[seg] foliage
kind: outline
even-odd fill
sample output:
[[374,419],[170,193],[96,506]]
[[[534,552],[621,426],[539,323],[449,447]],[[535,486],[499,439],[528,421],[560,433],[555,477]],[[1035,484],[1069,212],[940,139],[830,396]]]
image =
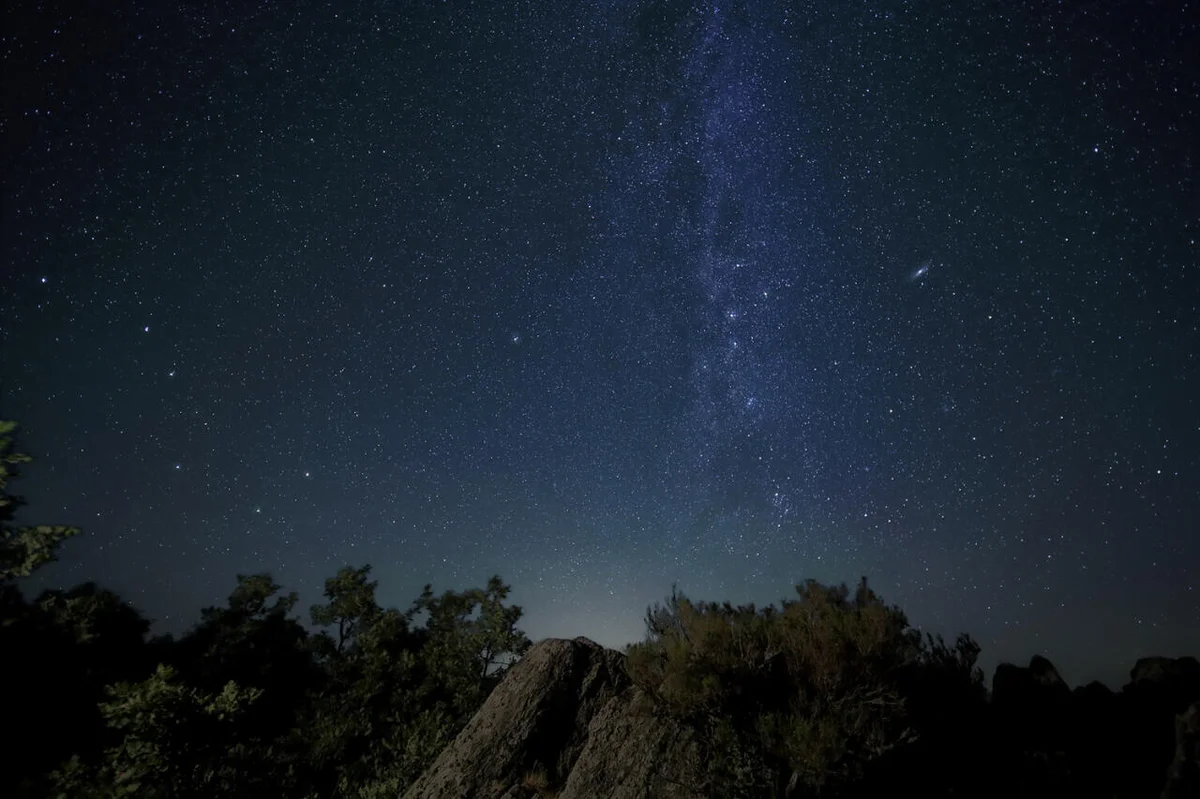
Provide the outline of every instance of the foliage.
[[976,665],[981,647],[965,632],[957,637],[952,647],[939,636],[927,635],[917,660],[898,672],[898,685],[905,698],[907,715],[914,729],[919,731],[918,740],[878,762],[864,785],[867,795],[888,789],[898,784],[919,785],[930,795],[954,795],[957,788],[975,784],[987,768],[980,743],[987,737],[982,725],[987,709],[987,693],[982,672]]
[[[22,732],[6,745],[6,796],[121,797],[256,796],[381,798],[400,796],[462,728],[530,641],[518,627],[523,609],[507,602],[512,589],[495,575],[484,587],[436,594],[428,584],[407,611],[380,606],[370,565],[342,568],[325,582],[324,601],[310,607],[311,632],[294,617],[298,599],[265,574],[239,575],[225,604],[202,609],[199,622],[181,638],[148,638],[151,623],[118,595],[91,582],[25,599],[15,581],[54,558],[58,546],[75,528],[11,525],[22,500],[7,493],[8,482],[29,456],[11,452],[13,423],[0,421],[0,677],[9,716]],[[678,590],[646,611],[646,641],[628,647],[627,670],[656,707],[695,729],[708,765],[696,792],[725,797],[873,796],[897,792],[933,796],[1027,794],[1054,779],[1068,785],[1057,763],[1084,763],[1099,773],[1119,760],[1120,742],[1105,744],[1112,757],[1029,749],[1041,736],[999,726],[978,666],[979,645],[966,634],[949,643],[911,628],[902,610],[884,603],[863,580],[856,590],[807,581],[777,607],[691,601]],[[1142,782],[1095,777],[1089,786],[1116,786],[1116,795],[1140,795],[1156,779],[1148,772]],[[554,791],[536,765],[525,773],[523,789],[545,796]]]
[[885,604],[863,580],[852,598],[846,586],[827,587],[811,580],[796,587],[797,599],[763,609],[692,601],[675,591],[667,604],[650,608],[647,614],[647,641],[629,647],[628,668],[633,679],[659,701],[663,708],[696,727],[708,749],[710,790],[729,795],[785,795],[801,790],[817,794],[860,780],[874,761],[915,739],[900,681],[904,670],[921,662],[924,642],[899,609]]
[[239,731],[239,720],[263,692],[258,689],[244,689],[231,682],[218,693],[210,694],[180,683],[173,668],[160,665],[151,677],[139,683],[121,683],[110,688],[110,700],[101,705],[101,714],[117,742],[106,751],[98,767],[91,768],[75,756],[52,776],[62,797],[229,797],[270,794],[269,787],[260,776],[270,771],[262,766],[269,753]]
[[369,564],[357,569],[348,566],[340,569],[336,576],[326,580],[324,594],[328,601],[325,605],[313,605],[310,611],[312,623],[320,627],[336,626],[337,639],[333,643],[333,650],[339,654],[343,652],[347,644],[352,643],[355,637],[372,623],[382,612],[375,600],[376,582],[368,580],[371,569]]
[[[507,603],[510,587],[494,576],[485,587],[435,595],[428,584],[407,612],[379,606],[370,566],[342,568],[325,583],[324,602],[310,608],[311,622],[322,631],[311,634],[292,615],[298,600],[265,573],[239,576],[225,604],[202,609],[199,623],[180,638],[147,639],[151,623],[118,596],[92,583],[44,593],[30,603],[11,581],[53,559],[59,541],[79,531],[64,527],[12,527],[9,523],[22,500],[5,492],[0,503],[0,651],[0,683],[8,690],[8,709],[28,733],[8,747],[10,792],[18,796],[306,796],[367,797],[396,796],[423,771],[475,711],[510,663],[529,647],[529,640],[517,627],[523,610]],[[0,422],[0,490],[29,456],[10,451],[13,423]]]
[[22,498],[8,493],[8,481],[21,475],[15,466],[32,461],[31,457],[23,453],[12,451],[13,441],[12,435],[16,428],[16,422],[0,420],[0,583],[28,576],[38,567],[55,559],[59,544],[66,538],[79,534],[79,528],[60,525],[15,526],[11,524],[18,509],[25,504]]
[[295,593],[280,595],[281,587],[266,573],[237,576],[237,582],[224,607],[211,607],[201,610],[201,622],[177,642],[166,658],[189,684],[205,691],[218,691],[230,681],[247,688],[258,688],[265,693],[246,715],[243,723],[253,729],[256,735],[270,739],[280,736],[293,726],[299,706],[307,692],[319,685],[321,674],[307,643],[308,632],[290,615],[298,600]]
[[[67,592],[47,592],[35,603],[28,602],[14,582],[55,559],[59,543],[80,532],[76,527],[44,525],[14,526],[16,511],[25,504],[24,499],[9,493],[9,481],[20,476],[17,466],[33,460],[26,454],[13,451],[14,422],[0,420],[0,654],[0,685],[4,686],[6,716],[19,722],[22,731],[5,746],[6,774],[11,791],[18,796],[45,795],[48,771],[67,751],[91,752],[102,723],[97,705],[106,683],[139,674],[142,637],[147,626],[137,612],[112,595],[89,584]],[[46,747],[49,739],[62,748]]]
[[[317,646],[330,678],[326,689],[314,700],[305,729],[312,733],[312,759],[324,776],[321,781],[340,796],[394,796],[424,770],[478,708],[508,662],[529,647],[529,640],[516,627],[522,609],[504,604],[510,589],[496,576],[484,588],[434,595],[429,585],[407,613],[379,607],[374,597],[375,584],[368,580],[369,566],[358,569],[344,568],[326,583],[326,604],[312,607],[313,622],[335,628],[336,638],[322,634]],[[416,626],[416,618],[424,616],[425,627]]]
[[530,647],[530,640],[516,626],[523,612],[519,606],[508,606],[504,604],[511,590],[498,576],[492,576],[485,589],[472,589],[457,594],[450,590],[436,597],[428,584],[408,614],[411,619],[422,613],[427,614],[427,641],[423,649],[424,661],[429,673],[429,688],[459,716],[469,715],[498,681],[504,670]]

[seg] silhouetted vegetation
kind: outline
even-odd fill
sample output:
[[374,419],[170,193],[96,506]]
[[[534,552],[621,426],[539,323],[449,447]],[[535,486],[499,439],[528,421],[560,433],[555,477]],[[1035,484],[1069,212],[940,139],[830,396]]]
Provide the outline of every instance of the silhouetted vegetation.
[[[12,423],[0,422],[0,666],[12,736],[5,750],[4,795],[82,797],[398,797],[465,726],[530,642],[518,626],[523,610],[508,603],[510,587],[494,576],[481,588],[435,594],[428,585],[406,611],[379,606],[370,566],[345,567],[325,582],[324,601],[309,608],[310,629],[297,619],[297,599],[266,574],[238,575],[225,604],[201,610],[198,624],[179,638],[150,636],[150,621],[113,593],[91,583],[26,599],[14,583],[54,557],[57,546],[76,528],[12,524],[20,499],[8,493],[8,482],[28,457],[12,451]],[[1168,772],[1195,776],[1194,764],[1172,762],[1176,716],[1200,698],[1200,666],[1192,659],[1139,660],[1130,685],[1118,695],[1097,684],[1071,692],[1048,661],[1035,657],[1028,669],[1003,664],[989,693],[976,662],[981,648],[965,633],[951,645],[913,629],[901,609],[884,603],[863,580],[855,590],[808,581],[778,607],[694,602],[678,592],[647,610],[645,641],[629,646],[623,668],[655,710],[694,730],[706,767],[693,786],[702,795],[726,797],[849,797],[898,793],[927,796],[1159,796]],[[515,795],[552,795],[546,770],[528,766]],[[1172,796],[1188,795],[1178,780]]]
[[863,579],[852,598],[846,586],[827,587],[812,580],[796,588],[798,599],[763,608],[691,601],[677,592],[647,613],[648,640],[628,648],[628,669],[633,681],[657,699],[661,707],[698,730],[710,771],[703,786],[708,793],[725,796],[827,795],[861,783],[892,751],[912,749],[921,728],[936,728],[944,721],[936,716],[954,703],[984,700],[982,674],[974,665],[980,648],[965,635],[952,650],[912,629],[902,611],[881,601]]
[[692,601],[678,591],[646,611],[646,641],[627,647],[629,675],[660,709],[696,731],[706,769],[694,786],[703,795],[727,797],[869,797],[890,794],[953,797],[1159,797],[1169,770],[1181,776],[1163,796],[1194,795],[1200,770],[1195,754],[1200,740],[1180,740],[1174,767],[1176,714],[1180,730],[1196,724],[1200,699],[1200,664],[1193,658],[1147,658],[1137,661],[1130,684],[1118,695],[1097,683],[1071,692],[1048,660],[1035,655],[1028,668],[1000,664],[990,697],[976,662],[981,649],[969,635],[961,634],[952,645],[911,628],[902,610],[885,604],[863,580],[852,596],[847,586],[824,586],[812,580],[796,587],[797,598],[764,608]]
[[11,723],[21,731],[5,751],[5,795],[84,797],[397,796],[449,742],[530,642],[518,628],[522,608],[506,603],[510,588],[495,576],[482,588],[435,595],[429,585],[406,612],[378,605],[369,566],[344,568],[326,582],[324,603],[311,607],[312,633],[295,616],[297,595],[284,592],[269,574],[239,575],[225,605],[202,609],[198,624],[180,638],[148,638],[150,622],[118,596],[91,583],[26,600],[13,582],[53,559],[58,543],[79,530],[60,526],[12,526],[13,514],[22,500],[7,493],[8,481],[29,457],[12,451],[13,423],[0,423],[0,522],[0,667]]

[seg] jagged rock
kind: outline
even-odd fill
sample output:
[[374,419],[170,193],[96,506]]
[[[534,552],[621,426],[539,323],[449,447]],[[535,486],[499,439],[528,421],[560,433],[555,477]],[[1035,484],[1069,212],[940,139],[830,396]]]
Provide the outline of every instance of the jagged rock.
[[1191,705],[1186,712],[1175,718],[1176,744],[1174,759],[1170,767],[1165,787],[1161,795],[1161,799],[1192,799],[1200,795],[1200,701]]
[[503,799],[540,796],[573,799],[588,797],[695,797],[686,786],[699,764],[694,741],[683,727],[649,712],[648,704],[624,672],[624,654],[603,648],[584,637],[572,640],[548,639],[535,644],[501,682],[465,728],[427,770],[404,794],[405,799],[458,799],[464,797]]

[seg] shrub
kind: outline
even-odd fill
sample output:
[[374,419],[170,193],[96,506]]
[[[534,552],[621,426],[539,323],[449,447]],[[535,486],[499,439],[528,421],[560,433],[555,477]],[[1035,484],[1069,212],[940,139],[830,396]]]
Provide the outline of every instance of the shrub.
[[926,646],[900,609],[885,604],[862,580],[853,598],[845,585],[828,587],[811,580],[796,587],[797,599],[782,601],[780,608],[694,602],[675,591],[666,603],[647,610],[647,641],[629,647],[627,667],[633,680],[656,699],[661,708],[695,727],[703,741],[709,765],[706,789],[722,796],[792,795],[801,790],[816,794],[858,781],[873,762],[892,750],[915,739],[900,684],[906,671],[920,664]]

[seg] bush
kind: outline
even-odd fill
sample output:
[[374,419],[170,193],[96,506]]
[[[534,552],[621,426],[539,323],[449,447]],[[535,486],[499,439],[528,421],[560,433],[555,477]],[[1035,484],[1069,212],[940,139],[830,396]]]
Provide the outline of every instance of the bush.
[[666,603],[647,610],[648,640],[628,648],[628,669],[633,680],[655,698],[663,709],[694,727],[699,732],[710,765],[704,789],[717,795],[748,796],[822,794],[859,781],[876,760],[916,739],[902,690],[907,673],[921,667],[929,648],[900,609],[885,604],[862,580],[852,599],[846,585],[827,587],[811,580],[796,587],[797,599],[762,608],[690,601],[675,591]]

